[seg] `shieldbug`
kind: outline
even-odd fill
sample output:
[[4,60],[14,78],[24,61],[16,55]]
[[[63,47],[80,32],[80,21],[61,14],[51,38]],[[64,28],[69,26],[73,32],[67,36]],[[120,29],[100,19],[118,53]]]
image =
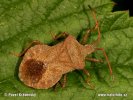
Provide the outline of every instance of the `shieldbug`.
[[[58,83],[62,76],[64,75],[64,79],[66,80],[66,73],[76,70],[83,70],[84,73],[88,75],[89,75],[88,71],[85,68],[85,60],[99,62],[101,61],[93,58],[86,58],[86,56],[98,50],[101,50],[103,53],[105,57],[108,64],[109,69],[111,76],[112,74],[112,70],[107,56],[103,48],[97,48],[98,43],[100,42],[101,36],[99,25],[99,24],[96,18],[95,12],[91,9],[93,16],[94,19],[96,24],[93,30],[97,30],[98,32],[98,36],[97,40],[96,40],[90,44],[88,44],[82,45],[86,42],[88,35],[92,30],[87,30],[87,31],[83,39],[82,43],[79,43],[75,38],[75,37],[65,32],[54,37],[57,39],[61,37],[62,36],[67,36],[67,38],[63,41],[53,46],[49,46],[45,44],[43,44],[38,41],[33,41],[28,48],[23,51],[19,56],[25,55],[24,56],[19,68],[19,77],[22,82],[26,85],[33,88],[40,89],[47,89],[54,86],[57,82]],[[36,45],[31,47],[32,44],[36,44]]]

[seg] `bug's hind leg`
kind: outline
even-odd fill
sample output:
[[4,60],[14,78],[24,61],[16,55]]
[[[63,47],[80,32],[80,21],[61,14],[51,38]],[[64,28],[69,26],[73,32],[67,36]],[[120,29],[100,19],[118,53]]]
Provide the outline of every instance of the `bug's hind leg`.
[[65,88],[67,81],[67,74],[64,74],[63,77],[63,81],[62,83],[60,79],[56,84],[55,84],[53,88],[55,92],[56,90],[56,88],[58,84],[63,88]]
[[44,44],[37,40],[34,41],[32,41],[22,52],[18,54],[11,52],[11,54],[17,56],[17,57],[21,57],[25,54],[28,49],[34,45],[42,44]]
[[90,79],[90,73],[88,72],[89,71],[84,68],[83,71],[86,76],[87,74],[88,79],[87,77],[86,82],[90,87],[92,89],[96,88],[95,87],[95,86],[91,84]]
[[63,77],[62,88],[66,87],[67,79],[67,74],[64,74]]
[[59,83],[60,84],[62,88],[66,87],[67,79],[67,74],[64,74],[63,77],[63,81],[61,82],[60,80]]

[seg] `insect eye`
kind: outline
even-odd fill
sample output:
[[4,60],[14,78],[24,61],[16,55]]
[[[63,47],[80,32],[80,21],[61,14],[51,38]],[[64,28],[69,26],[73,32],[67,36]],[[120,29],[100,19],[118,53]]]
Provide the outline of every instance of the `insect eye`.
[[24,63],[23,73],[22,76],[24,76],[24,80],[27,80],[31,82],[31,83],[35,83],[39,81],[42,77],[42,74],[45,72],[46,68],[45,66],[44,68],[45,64],[43,62],[32,59],[28,60]]

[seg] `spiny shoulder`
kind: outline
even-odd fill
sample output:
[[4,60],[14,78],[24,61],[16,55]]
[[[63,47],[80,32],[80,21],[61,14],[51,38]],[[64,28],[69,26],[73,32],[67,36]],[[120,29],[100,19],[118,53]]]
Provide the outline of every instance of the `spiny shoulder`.
[[74,36],[70,35],[68,35],[68,36],[64,41],[64,43],[71,45],[75,44],[79,44],[80,46],[80,44],[76,39]]
[[66,41],[72,40],[76,40],[77,41],[75,37],[72,35],[68,35],[68,36],[65,40],[65,41],[68,40]]

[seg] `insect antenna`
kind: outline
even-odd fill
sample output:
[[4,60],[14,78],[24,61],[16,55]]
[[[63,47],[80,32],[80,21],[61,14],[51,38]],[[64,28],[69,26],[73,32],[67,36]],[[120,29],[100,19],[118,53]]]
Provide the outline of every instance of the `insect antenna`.
[[110,73],[111,77],[112,75],[113,81],[114,79],[112,73],[112,69],[109,61],[106,53],[103,48],[97,48],[97,46],[99,43],[101,39],[101,34],[98,21],[96,17],[96,14],[94,9],[92,9],[90,5],[88,5],[92,13],[93,17],[94,20],[96,24],[94,28],[95,31],[97,28],[98,33],[98,37],[97,38],[94,42],[89,45],[90,46],[94,48],[96,50],[94,51],[101,50],[102,51],[105,57],[108,64],[109,69]]
[[90,7],[92,6],[88,5],[92,13],[93,18],[95,22],[95,26],[93,30],[96,30],[97,28],[98,32],[98,36],[96,40],[92,43],[91,44],[94,48],[97,47],[97,46],[101,39],[101,35],[98,21],[96,17],[96,14],[94,9]]

